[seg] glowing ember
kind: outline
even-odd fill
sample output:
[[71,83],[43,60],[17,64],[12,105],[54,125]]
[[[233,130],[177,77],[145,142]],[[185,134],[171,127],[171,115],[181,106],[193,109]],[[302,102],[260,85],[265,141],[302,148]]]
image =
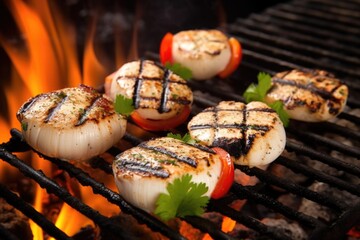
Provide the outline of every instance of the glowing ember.
[[[257,180],[253,177],[251,177],[242,172],[236,169],[235,174],[235,182],[245,186],[248,185],[252,185],[256,184]],[[224,216],[222,220],[221,229],[223,232],[228,233],[232,231],[235,227],[236,223],[236,221],[226,216]],[[240,211],[245,204],[247,200],[238,200],[234,202],[233,202],[231,207],[237,210],[238,211]],[[209,234],[205,234],[202,240],[211,240],[213,239]]]

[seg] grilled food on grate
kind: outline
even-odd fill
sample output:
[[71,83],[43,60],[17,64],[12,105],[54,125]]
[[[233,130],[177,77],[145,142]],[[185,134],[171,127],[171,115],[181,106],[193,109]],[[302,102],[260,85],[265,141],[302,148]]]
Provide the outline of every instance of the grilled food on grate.
[[133,99],[135,110],[131,115],[132,119],[143,128],[149,130],[168,130],[175,127],[185,121],[189,114],[193,99],[193,94],[186,81],[172,72],[156,64],[155,62],[147,60],[140,60],[124,64],[114,75],[110,87],[107,94],[114,100],[118,94],[128,98]]
[[83,161],[100,154],[104,152],[119,141],[125,133],[127,121],[125,117],[115,112],[112,102],[91,88],[80,84],[79,87],[63,89],[47,93],[40,94],[30,99],[22,105],[17,114],[17,118],[21,122],[23,137],[30,146],[39,152],[47,156],[68,160]]
[[161,43],[160,50],[160,58],[163,65],[167,62],[174,63],[178,63],[191,70],[193,78],[199,80],[205,80],[213,77],[219,74],[224,78],[231,74],[239,65],[241,58],[241,44],[234,38],[228,38],[225,34],[218,30],[213,29],[209,30],[194,30],[182,31],[174,35],[169,33],[165,35]]
[[234,157],[234,162],[238,164],[251,166],[265,166],[275,160],[281,154],[285,147],[286,139],[285,131],[282,123],[275,111],[273,110],[264,103],[255,101],[245,105],[244,103],[231,101],[222,101],[217,106],[207,108],[191,119],[188,125],[189,132],[192,137],[205,145],[213,147],[215,146],[220,147],[228,151],[230,155]]
[[[160,193],[166,193],[168,183],[172,182],[176,179],[186,174],[191,174],[193,183],[206,183],[208,190],[205,195],[210,197],[217,186],[216,186],[221,177],[222,165],[222,161],[221,157],[224,157],[219,151],[210,149],[204,146],[188,144],[180,140],[168,137],[163,137],[143,142],[137,146],[125,151],[117,156],[113,163],[113,170],[115,181],[120,193],[126,200],[139,207],[149,212],[154,212],[156,201]],[[232,179],[226,191],[229,189],[233,180],[233,172]],[[230,161],[230,157],[226,152],[221,150],[224,154],[225,152]]]
[[334,117],[343,111],[347,101],[348,93],[348,87],[328,72],[321,70],[299,70],[296,69],[288,71],[282,72],[275,74],[272,78],[272,88],[267,92],[266,101],[270,103],[279,100],[284,103],[284,108],[292,119],[311,122],[325,121]]

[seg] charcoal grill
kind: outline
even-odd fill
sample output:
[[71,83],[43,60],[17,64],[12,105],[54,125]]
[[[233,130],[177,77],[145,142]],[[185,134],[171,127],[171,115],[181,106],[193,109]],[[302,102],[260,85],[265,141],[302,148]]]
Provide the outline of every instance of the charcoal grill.
[[[240,41],[243,48],[243,61],[238,70],[227,80],[213,79],[203,82],[190,81],[190,85],[194,91],[194,102],[193,115],[207,107],[216,105],[220,100],[229,100],[244,101],[241,95],[247,86],[256,80],[257,74],[261,71],[271,74],[294,68],[318,68],[334,73],[350,87],[350,93],[346,111],[337,117],[359,126],[360,117],[351,114],[350,110],[359,108],[360,76],[360,1],[356,0],[333,1],[329,0],[296,0],[274,6],[260,13],[253,14],[244,19],[239,19],[222,29]],[[282,232],[261,222],[260,214],[251,214],[251,211],[236,211],[228,205],[236,199],[246,199],[249,206],[261,207],[264,211],[274,213],[296,222],[307,231],[309,239],[346,239],[346,234],[351,228],[360,224],[360,190],[359,185],[305,165],[296,158],[282,155],[273,164],[282,166],[313,181],[322,182],[355,196],[355,201],[347,203],[329,194],[312,190],[301,184],[255,167],[235,166],[250,176],[256,176],[260,181],[256,186],[246,186],[234,183],[228,196],[219,200],[211,200],[207,210],[220,213],[233,219],[256,232],[261,237],[272,239],[292,239]],[[314,162],[321,162],[347,174],[360,177],[360,166],[358,161],[351,163],[345,162],[342,158],[349,157],[359,160],[360,148],[356,146],[349,146],[332,138],[330,133],[358,143],[360,136],[358,132],[329,121],[324,123],[305,123],[292,121],[287,129],[287,139],[286,150],[299,156],[306,156]],[[52,193],[93,221],[101,228],[118,235],[122,234],[114,220],[102,215],[76,198],[43,173],[27,165],[14,154],[18,152],[34,151],[22,141],[20,131],[11,129],[11,140],[0,145],[0,159],[17,168],[25,175],[34,180],[43,188]],[[66,172],[84,186],[90,186],[96,194],[107,199],[110,204],[118,205],[123,212],[131,215],[154,231],[159,232],[171,239],[185,239],[182,235],[154,217],[126,202],[122,197],[94,179],[85,171],[69,163],[53,158],[41,156]],[[0,196],[35,222],[49,234],[57,239],[72,239],[30,205],[9,190],[4,184],[0,183]],[[278,201],[273,193],[274,187],[329,208],[336,213],[335,219],[328,222],[296,210]],[[233,239],[233,235],[222,232],[216,224],[203,217],[186,217],[182,219],[203,232],[209,233],[214,239]],[[110,165],[100,157],[96,157],[93,162],[93,167],[108,174],[112,174]],[[134,146],[145,140],[129,130],[123,140]],[[16,239],[11,233],[0,227],[0,238]],[[143,57],[158,60],[157,52],[146,52]],[[114,146],[108,153],[115,155],[122,151]],[[183,125],[173,131],[184,133],[187,127]],[[335,157],[329,154],[334,150],[341,153],[340,157]]]

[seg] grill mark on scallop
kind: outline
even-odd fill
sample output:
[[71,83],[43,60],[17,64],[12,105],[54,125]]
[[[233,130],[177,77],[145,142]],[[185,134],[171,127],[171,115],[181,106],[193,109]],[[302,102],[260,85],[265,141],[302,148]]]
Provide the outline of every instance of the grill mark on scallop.
[[139,71],[137,76],[135,80],[136,82],[134,88],[134,93],[133,98],[134,106],[137,110],[138,107],[139,109],[140,99],[141,101],[140,96],[141,85],[143,80],[142,75],[141,77],[143,71],[144,65],[144,60],[140,60],[139,65],[140,63]]
[[158,110],[161,113],[167,112],[168,110],[166,106],[168,100],[169,84],[169,79],[171,72],[167,69],[164,74],[164,81],[162,85],[163,88],[162,91],[160,106]]
[[[215,56],[220,55],[222,51],[221,49],[218,49],[214,51],[209,52],[211,51],[205,51],[203,52],[211,56]],[[216,39],[210,40],[208,38],[207,42],[210,43],[214,42],[215,43],[223,43],[224,45],[224,41],[218,40]]]
[[62,92],[58,94],[55,95],[62,101],[56,103],[54,102],[57,105],[55,105],[48,110],[47,115],[44,121],[44,123],[48,123],[55,115],[61,108],[62,105],[64,105],[68,97],[67,95]]
[[78,122],[74,125],[77,126],[79,126],[83,124],[88,120],[88,116],[89,114],[94,108],[97,104],[97,102],[101,100],[102,98],[102,96],[100,95],[98,95],[91,99],[91,102],[89,106],[87,106],[79,116]]
[[[268,113],[276,112],[274,110],[270,108],[268,109],[264,108],[260,108],[246,109],[247,110],[243,109],[241,110],[233,109],[229,109],[223,108],[219,109],[219,107],[217,111],[225,111],[232,112],[230,111],[237,112],[245,112],[243,111],[249,112],[253,111],[260,112],[270,112]],[[202,112],[213,112],[215,107],[211,108],[208,108],[203,110]]]
[[[213,123],[214,127],[213,128],[214,130],[214,137],[215,141],[214,141],[215,143],[216,139],[218,139],[219,128],[218,123],[218,115],[219,107],[217,106],[216,105],[213,109],[212,113],[213,112],[214,123],[213,121],[214,125]],[[214,145],[217,146],[219,145]]]
[[[194,125],[190,126],[189,130],[214,129],[215,132],[222,128],[233,128],[240,129],[241,131],[242,138],[237,138],[217,137],[215,133],[214,142],[213,140],[212,146],[218,146],[223,148],[234,156],[238,158],[242,155],[246,155],[250,150],[253,142],[256,136],[254,134],[247,136],[246,134],[249,129],[254,130],[265,133],[269,131],[270,127],[265,125],[249,124],[247,122],[247,112],[265,112],[274,113],[275,111],[270,108],[259,108],[247,109],[246,104],[242,110],[232,109],[227,109],[215,107],[206,109],[202,112],[214,112],[214,120],[213,124],[204,124]],[[222,111],[243,112],[243,122],[239,124],[218,124],[218,111]]]
[[192,146],[198,149],[212,154],[216,154],[216,152],[210,148],[209,148],[206,146],[195,143],[190,145],[191,146]]
[[[234,155],[238,157],[242,156],[241,155],[241,153],[245,155],[248,151],[251,148],[246,144],[248,143],[246,135],[247,129],[241,129],[241,133],[242,137],[239,141],[239,145],[242,147],[238,149],[238,152],[235,152]],[[243,124],[246,125],[247,125],[247,106],[245,105],[243,109]]]
[[[162,147],[150,146],[145,142],[139,144],[139,147],[149,150],[151,150],[156,151],[169,156],[187,164],[195,168],[197,167],[197,162],[193,158],[186,156],[180,156],[173,152],[168,150],[167,149]],[[189,147],[192,145],[190,145],[185,144]]]
[[190,128],[190,130],[198,130],[212,128],[216,129],[217,128],[235,128],[243,130],[245,130],[245,131],[249,129],[260,131],[268,131],[269,129],[269,127],[268,126],[258,125],[251,125],[242,123],[240,124],[216,124],[218,125],[212,124],[206,124],[192,125]]
[[36,97],[33,97],[30,101],[26,102],[19,110],[17,115],[19,115],[23,114],[29,110],[33,106],[35,102],[39,100],[40,98],[44,96],[44,94],[41,94]]
[[321,97],[326,100],[330,100],[338,103],[341,101],[340,100],[334,97],[333,94],[341,85],[342,84],[338,84],[331,92],[327,91],[317,88],[312,84],[306,84],[308,85],[300,84],[299,83],[292,80],[285,79],[283,78],[273,77],[272,81],[275,83],[281,84],[282,85],[286,85],[293,86],[299,89],[296,89],[297,92],[300,89],[311,92],[313,94],[319,95]]
[[171,174],[160,166],[151,166],[151,163],[147,162],[141,162],[135,161],[132,159],[123,159],[117,163],[118,167],[118,169],[123,169],[141,174],[145,176],[154,176],[162,178],[168,178]]
[[[181,98],[170,98],[169,93],[170,85],[175,84],[183,85],[187,85],[187,83],[170,79],[172,73],[169,69],[165,69],[164,77],[165,81],[158,77],[145,77],[141,76],[144,68],[144,60],[140,60],[140,66],[139,71],[137,75],[130,76],[126,76],[126,78],[119,76],[115,81],[122,80],[128,80],[132,78],[136,81],[134,88],[133,99],[135,109],[139,108],[141,100],[148,100],[159,101],[160,103],[158,110],[161,113],[167,112],[166,104],[169,102],[173,102],[182,105],[187,105],[191,104],[191,101]],[[141,96],[140,92],[141,90],[141,86],[143,81],[154,81],[161,82],[163,90],[160,98],[156,97],[157,96],[149,97]],[[163,70],[165,68],[154,62],[154,66],[155,65]]]

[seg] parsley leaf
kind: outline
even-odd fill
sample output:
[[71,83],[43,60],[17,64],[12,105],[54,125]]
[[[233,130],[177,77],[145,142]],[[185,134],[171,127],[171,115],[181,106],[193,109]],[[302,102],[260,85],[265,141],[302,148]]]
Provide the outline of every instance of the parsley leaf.
[[265,98],[266,94],[271,87],[271,76],[268,74],[261,72],[258,75],[258,89],[259,95],[263,98]]
[[191,144],[192,144],[192,145],[196,143],[196,140],[195,139],[191,138],[190,134],[186,133],[186,134],[183,135],[185,136],[181,136],[181,134],[168,133],[167,136],[168,137],[169,137],[180,140],[186,143]]
[[202,196],[209,190],[205,183],[198,183],[191,182],[192,176],[189,174],[185,174],[180,178],[176,178],[173,183],[168,183],[167,188],[168,194],[161,193],[158,198],[156,202],[156,208],[154,213],[160,217],[163,221],[167,221],[173,218],[178,217],[183,217],[193,215],[199,216],[205,212],[205,208],[209,201],[209,196]]
[[191,70],[185,67],[178,63],[174,63],[166,62],[165,65],[165,67],[181,77],[186,80],[188,80],[192,78],[192,74]]
[[116,96],[114,103],[114,107],[116,112],[120,114],[124,115],[128,117],[134,110],[135,109],[133,104],[133,100],[131,98],[127,98],[124,96],[119,94],[119,95]]
[[23,131],[27,131],[28,127],[28,123],[26,122],[21,122],[21,127]]
[[[271,87],[271,77],[270,75],[266,73],[260,72],[257,77],[258,79],[258,83],[257,85],[253,83],[248,86],[243,95],[245,99],[246,102],[248,103],[252,101],[260,101],[266,103],[265,98],[268,91]],[[267,103],[269,107],[276,111],[279,116],[280,120],[282,121],[284,126],[287,127],[289,123],[289,116],[285,110],[284,111],[284,107],[283,103],[279,100],[272,103]]]
[[289,124],[289,117],[288,113],[284,110],[283,102],[279,100],[276,101],[268,104],[271,108],[275,110],[279,116],[280,120],[282,121],[284,126],[287,127]]
[[257,77],[258,79],[258,85],[252,84],[247,88],[243,95],[246,101],[247,102],[256,101],[260,101],[264,102],[264,99],[268,90],[270,89],[271,85],[271,76],[268,74],[261,72],[260,72]]

